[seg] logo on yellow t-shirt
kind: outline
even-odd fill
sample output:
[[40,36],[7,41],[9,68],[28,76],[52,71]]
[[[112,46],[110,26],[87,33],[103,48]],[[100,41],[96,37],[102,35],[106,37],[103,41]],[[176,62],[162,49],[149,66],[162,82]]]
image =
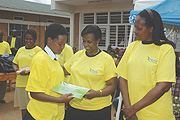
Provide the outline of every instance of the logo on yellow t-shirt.
[[148,56],[148,61],[153,63],[157,64],[158,60],[157,59],[153,59],[149,57]]
[[97,74],[99,72],[95,70],[94,70],[91,68],[90,67],[90,71],[93,73]]
[[29,55],[29,57],[35,57],[33,55]]

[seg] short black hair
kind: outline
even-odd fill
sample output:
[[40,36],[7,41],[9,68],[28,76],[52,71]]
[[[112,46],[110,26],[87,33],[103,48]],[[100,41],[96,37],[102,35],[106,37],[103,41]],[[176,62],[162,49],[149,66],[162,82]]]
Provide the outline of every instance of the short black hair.
[[[166,37],[164,33],[164,29],[162,20],[160,15],[159,14],[159,13],[154,10],[150,9],[146,9],[142,11],[137,15],[145,19],[145,26],[148,28],[153,27],[152,38],[152,42],[153,40],[154,44],[159,45],[159,46],[163,44],[171,44],[175,49],[175,44],[171,41],[169,41]],[[165,40],[163,42],[159,41],[161,40]]]
[[95,39],[96,40],[100,39],[101,41],[102,36],[102,32],[100,28],[96,25],[88,25],[82,30],[81,34],[82,38],[85,34],[93,34]]
[[25,32],[24,37],[28,34],[32,35],[34,42],[35,42],[37,38],[37,34],[35,30],[31,29],[27,29]]
[[47,40],[49,36],[53,41],[56,37],[57,39],[59,35],[67,35],[67,31],[65,27],[60,24],[56,23],[49,25],[46,30],[45,33],[45,47],[47,44]]
[[115,51],[111,50],[110,52],[113,52],[115,55]]

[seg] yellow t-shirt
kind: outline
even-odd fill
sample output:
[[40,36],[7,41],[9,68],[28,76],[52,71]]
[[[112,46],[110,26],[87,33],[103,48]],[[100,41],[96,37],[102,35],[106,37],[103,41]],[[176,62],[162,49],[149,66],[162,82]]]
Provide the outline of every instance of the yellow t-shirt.
[[11,44],[11,48],[15,48],[15,45],[16,37],[12,37]]
[[[136,103],[140,100],[152,89],[156,86],[156,83],[161,82],[171,82],[175,83],[176,82],[175,75],[175,55],[174,50],[172,46],[168,44],[164,44],[160,46],[155,45],[154,43],[150,44],[142,44],[142,41],[135,41],[128,46],[117,68],[117,72],[121,77],[126,79],[128,83],[128,88],[130,101],[132,105]],[[169,91],[165,93],[162,97],[152,104],[148,106],[137,112],[137,114],[138,120],[175,120],[172,107],[171,88]]]
[[[40,51],[42,51],[42,49],[40,47],[36,46],[34,48],[30,49],[26,49],[24,45],[23,47],[20,48],[17,53],[13,61],[13,63],[17,64],[19,67],[20,68],[21,68],[27,65],[28,66],[30,66],[32,60],[35,55]],[[17,75],[16,82],[16,87],[26,87],[29,75]]]
[[[29,77],[26,89],[26,91],[33,92],[41,92],[48,95],[56,97],[60,97],[62,95],[50,90],[52,88],[62,81],[64,81],[64,73],[62,67],[60,67],[59,62],[51,59],[49,55],[45,52],[44,51],[40,51],[33,59],[30,68],[30,72],[31,70]],[[32,116],[34,118],[38,120],[62,120],[64,119],[65,107],[64,103],[60,103],[46,102],[39,101],[30,97],[30,99],[27,109]]]
[[[58,55],[58,60],[61,66],[62,64],[64,66],[65,63],[72,57],[74,53],[73,54],[73,49],[71,48],[72,47],[67,44],[65,44],[65,46],[61,54]],[[65,78],[65,80],[64,81],[68,83],[69,83],[70,77],[70,75],[66,75]]]
[[0,55],[3,55],[7,53],[10,54],[12,54],[10,48],[9,44],[5,41],[1,42],[0,43]]
[[[88,57],[85,52],[87,50],[82,50],[78,52],[77,52],[70,60],[65,63],[65,69],[71,74],[70,77],[70,82],[71,84],[95,90],[96,91],[104,89],[106,86],[106,81],[107,81],[113,77],[115,77],[117,76],[115,72],[116,67],[115,66],[114,61],[111,56],[103,51],[102,51],[97,55],[93,57]],[[90,100],[88,99],[83,99],[85,98],[80,99],[74,98],[74,99],[70,101],[70,105],[75,108],[85,110],[99,110],[110,105],[111,105],[111,95],[107,95],[109,96],[99,97],[97,97]]]
[[58,55],[58,60],[60,64],[60,65],[64,65],[73,55],[73,51],[71,47],[72,46],[70,46],[67,44],[65,44],[65,46],[61,54]]

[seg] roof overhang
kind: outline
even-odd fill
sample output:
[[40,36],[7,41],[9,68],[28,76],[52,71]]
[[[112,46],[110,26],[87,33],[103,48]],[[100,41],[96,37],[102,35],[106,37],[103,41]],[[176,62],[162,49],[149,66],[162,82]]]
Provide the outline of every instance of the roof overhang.
[[128,10],[132,10],[134,6],[133,5],[133,0],[51,0],[51,8],[52,10],[56,10],[65,12],[74,13],[81,13],[104,12],[111,11],[111,12],[115,11]]
[[32,11],[19,9],[9,8],[4,7],[0,7],[0,10],[10,11],[15,12],[25,13],[32,14],[43,15],[50,16],[59,17],[70,18],[70,16],[68,15],[66,15],[54,14],[42,12]]

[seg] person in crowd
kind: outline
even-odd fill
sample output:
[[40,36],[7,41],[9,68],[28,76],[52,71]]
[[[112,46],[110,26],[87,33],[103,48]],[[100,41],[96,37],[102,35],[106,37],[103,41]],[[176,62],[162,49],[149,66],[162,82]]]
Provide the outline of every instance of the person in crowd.
[[125,49],[119,49],[118,58],[119,59],[121,59],[125,51]]
[[114,52],[115,50],[115,55],[118,59],[119,56],[118,55],[120,51],[119,48],[115,48]]
[[74,55],[77,51],[76,47],[71,48],[73,49]]
[[[60,64],[60,65],[64,65],[73,55],[74,54],[73,51],[72,47],[67,44],[65,44],[65,46],[61,53],[61,54],[58,55],[58,60]],[[65,82],[69,83],[69,79],[71,79],[69,77],[71,76],[68,75],[66,76],[65,77]]]
[[[29,67],[34,56],[40,51],[42,51],[43,50],[39,47],[35,45],[35,44],[37,37],[36,31],[31,29],[29,29],[25,31],[25,46],[21,47],[18,51],[13,61],[14,64],[13,65],[14,70],[17,71],[27,66]],[[29,92],[25,91],[25,87],[26,87],[29,75],[29,72],[24,69],[19,72],[19,74],[17,74],[16,83],[15,93],[14,100],[14,107],[19,107],[21,109],[22,117],[24,116],[26,111],[27,105],[29,101],[28,93]]]
[[45,46],[44,51],[40,51],[40,52],[36,54],[31,63],[30,69],[30,73],[26,89],[27,90],[30,96],[30,100],[27,107],[27,110],[23,119],[24,120],[62,120],[64,119],[65,109],[65,102],[69,102],[74,97],[71,97],[72,93],[62,95],[58,93],[51,91],[51,89],[62,81],[64,81],[64,74],[63,70],[58,61],[58,54],[61,54],[67,40],[67,31],[62,25],[55,23],[48,26],[45,32]]
[[111,51],[113,51],[112,46],[110,45],[108,45],[107,52],[110,54]]
[[[177,100],[180,99],[179,96],[180,98],[180,59],[179,61],[180,57],[180,52],[176,52],[175,55],[176,53],[176,84],[172,86],[172,93],[173,99],[177,99]],[[179,118],[180,120],[180,115],[177,113],[175,109],[174,110],[174,114],[177,120]],[[173,100],[173,104],[176,106],[180,105],[174,100]]]
[[[5,41],[3,41],[3,33],[0,29],[0,56],[5,54],[7,54],[5,53],[12,54],[10,48],[9,44]],[[6,87],[7,81],[0,81],[0,103],[5,104],[6,103],[4,99],[6,91]]]
[[15,56],[19,48],[23,46],[23,39],[22,41],[21,37],[17,36],[17,31],[15,30],[12,31],[12,36],[9,36],[7,37],[7,41],[9,44],[13,55]]
[[176,45],[166,38],[164,32],[163,24],[160,16],[155,10],[145,9],[138,14],[135,20],[135,37],[136,41],[132,42],[127,48],[117,68],[117,72],[120,76],[119,83],[124,103],[123,113],[125,118],[129,120],[175,120],[173,113],[172,102],[171,89],[171,85],[176,82],[175,75],[175,55],[173,47]]
[[111,51],[110,54],[112,57],[115,63],[116,66],[116,68],[119,62],[119,60],[115,54],[115,51]]
[[70,102],[67,111],[66,110],[65,120],[110,120],[111,118],[111,93],[113,93],[116,88],[117,84],[117,80],[116,78],[117,76],[115,72],[116,67],[115,66],[114,61],[111,56],[98,48],[98,43],[100,42],[102,35],[102,33],[99,27],[95,25],[88,25],[82,30],[81,34],[83,41],[83,45],[85,49],[78,51],[69,61],[65,63],[64,68],[65,75],[66,74],[70,74],[70,83],[74,85],[91,89],[85,95],[82,99],[79,99],[75,98],[71,101]]
[[117,60],[117,58],[115,54],[115,51],[111,51],[110,54],[112,56],[113,60]]

